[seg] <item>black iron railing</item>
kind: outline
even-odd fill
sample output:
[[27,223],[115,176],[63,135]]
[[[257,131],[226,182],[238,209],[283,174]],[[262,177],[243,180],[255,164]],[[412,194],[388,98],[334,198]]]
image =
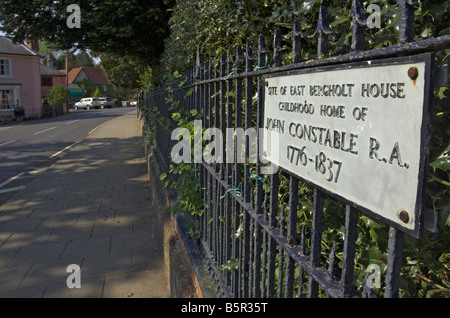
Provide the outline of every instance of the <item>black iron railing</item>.
[[[322,236],[324,217],[324,202],[330,198],[319,189],[312,186],[312,215],[309,226],[298,227],[298,215],[303,203],[299,197],[299,188],[309,181],[303,180],[284,170],[261,178],[262,163],[238,162],[236,148],[232,154],[235,160],[231,162],[223,161],[210,163],[203,160],[196,164],[204,206],[204,212],[194,217],[199,225],[201,244],[222,295],[229,297],[316,297],[322,295],[333,297],[374,296],[367,283],[357,292],[355,285],[355,254],[359,213],[352,205],[346,203],[343,224],[336,225],[336,230],[343,231],[340,244],[327,247],[328,255],[324,255]],[[203,129],[214,127],[223,132],[228,128],[238,129],[263,128],[263,117],[265,89],[263,75],[309,68],[409,55],[446,49],[450,47],[450,35],[413,42],[413,1],[399,1],[400,24],[399,43],[390,47],[364,51],[364,16],[360,14],[363,1],[353,1],[352,38],[351,53],[328,58],[328,35],[330,31],[326,8],[321,6],[316,34],[318,38],[318,59],[304,62],[301,55],[301,31],[299,21],[294,21],[292,65],[281,65],[281,30],[275,30],[273,46],[273,61],[269,65],[265,39],[260,35],[256,57],[254,56],[251,42],[246,43],[245,54],[239,45],[236,49],[234,61],[223,54],[219,61],[197,62],[196,67],[185,75],[186,81],[180,88],[177,83],[171,86],[177,88],[172,95],[183,109],[194,110],[203,115],[201,125]],[[163,119],[157,122],[148,120],[155,129],[155,139],[160,159],[167,170],[171,162],[171,149],[177,141],[171,139],[171,132],[175,127],[166,100],[168,93],[164,87],[147,95],[145,99],[150,114],[156,106]],[[402,253],[403,232],[391,226],[389,232],[388,253],[384,297],[399,297],[399,277]],[[216,150],[224,157],[227,152],[226,144],[218,142]],[[245,142],[245,158],[250,158],[251,144]],[[221,265],[234,263],[231,270],[222,270]],[[287,187],[280,187],[280,179]],[[339,254],[340,265],[335,259]],[[337,245],[343,250],[336,250]]]

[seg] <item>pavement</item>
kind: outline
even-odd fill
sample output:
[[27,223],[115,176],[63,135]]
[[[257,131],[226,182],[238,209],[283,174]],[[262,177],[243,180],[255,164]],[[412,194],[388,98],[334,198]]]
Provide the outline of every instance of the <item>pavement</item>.
[[[0,207],[0,297],[49,298],[61,297],[65,298],[80,297],[127,298],[170,297],[168,271],[164,260],[163,239],[163,222],[161,213],[154,205],[150,196],[146,161],[140,123],[134,110],[106,122],[98,127],[83,141],[60,155],[59,159],[49,167],[37,173],[29,183]],[[73,270],[69,265],[75,265]]]

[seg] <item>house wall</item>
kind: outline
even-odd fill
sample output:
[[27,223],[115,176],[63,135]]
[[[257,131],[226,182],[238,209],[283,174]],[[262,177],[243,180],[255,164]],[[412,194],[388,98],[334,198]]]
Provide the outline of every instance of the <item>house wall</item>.
[[7,55],[0,55],[2,57],[9,58],[11,61],[12,77],[8,78],[0,78],[0,84],[13,85],[20,85],[20,102],[25,111],[25,117],[41,117],[42,111],[41,88],[39,57]]
[[54,86],[58,85],[59,84],[63,85],[64,89],[66,86],[66,80],[65,76],[43,76],[46,77],[52,77],[52,86],[41,86],[41,94],[42,98],[44,98],[46,93]]

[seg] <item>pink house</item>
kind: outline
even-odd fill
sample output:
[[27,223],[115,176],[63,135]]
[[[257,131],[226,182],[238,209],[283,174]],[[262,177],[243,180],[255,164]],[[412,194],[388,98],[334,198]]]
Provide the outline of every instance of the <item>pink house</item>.
[[41,89],[40,60],[43,56],[36,51],[23,44],[15,43],[10,39],[0,35],[0,117],[14,117],[14,108],[22,106],[25,112],[24,117],[41,117],[42,110]]

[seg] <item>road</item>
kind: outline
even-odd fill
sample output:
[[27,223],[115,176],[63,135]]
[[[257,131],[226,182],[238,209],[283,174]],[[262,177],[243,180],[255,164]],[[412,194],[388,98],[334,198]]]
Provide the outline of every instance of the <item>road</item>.
[[107,121],[133,109],[131,108],[114,108],[99,110],[84,110],[74,111],[70,114],[51,119],[39,120],[16,124],[0,125],[0,206],[17,191],[26,186],[33,176],[43,171],[48,167],[63,153],[84,139],[95,129]]

